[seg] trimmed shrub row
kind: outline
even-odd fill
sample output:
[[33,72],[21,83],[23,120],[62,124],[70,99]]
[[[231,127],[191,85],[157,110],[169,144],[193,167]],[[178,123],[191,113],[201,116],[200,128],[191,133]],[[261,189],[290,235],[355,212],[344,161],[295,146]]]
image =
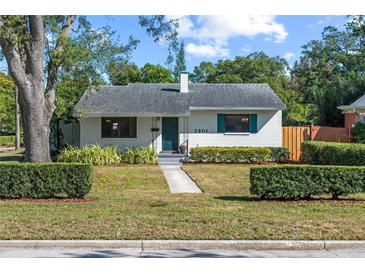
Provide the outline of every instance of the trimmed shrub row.
[[270,161],[282,163],[287,162],[289,158],[290,154],[290,153],[288,149],[283,147],[270,147],[271,150]]
[[330,165],[360,166],[365,165],[365,144],[341,143],[329,142],[309,141],[305,141],[302,146],[302,158],[303,162],[311,164]]
[[85,196],[90,191],[92,183],[92,177],[93,169],[92,165],[87,164],[49,163],[28,163],[4,162],[0,164],[0,198],[46,198],[65,197],[80,198]]
[[269,161],[277,161],[281,162],[288,158],[289,152],[284,148],[253,147],[196,147],[192,149],[191,147],[189,160],[196,162],[223,163],[265,163]]
[[120,155],[116,147],[112,146],[105,147],[103,148],[98,145],[91,145],[78,148],[70,146],[63,150],[62,150],[57,159],[58,162],[66,162],[87,163],[99,166],[117,164],[121,163],[140,164],[157,164],[157,157],[156,153],[153,149],[149,148],[137,148],[129,149]]
[[332,194],[332,198],[338,198],[339,195],[343,195],[365,191],[365,167],[329,166],[293,165],[277,165],[279,166],[261,167],[255,167],[251,168],[250,177],[250,192],[263,198],[292,199],[308,198],[314,195]]

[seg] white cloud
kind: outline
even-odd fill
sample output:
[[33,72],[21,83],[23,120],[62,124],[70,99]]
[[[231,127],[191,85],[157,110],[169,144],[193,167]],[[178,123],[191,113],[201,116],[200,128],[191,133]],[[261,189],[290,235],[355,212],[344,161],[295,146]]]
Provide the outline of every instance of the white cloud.
[[[282,43],[287,38],[288,34],[283,24],[277,22],[275,16],[261,16],[239,15],[224,15],[220,16],[196,16],[196,23],[193,22],[189,16],[169,16],[168,19],[179,19],[179,36],[182,38],[190,38],[198,40],[202,50],[200,51],[212,54],[214,51],[222,57],[222,51],[227,54],[228,49],[222,46],[227,44],[230,38],[245,36],[243,37],[253,38],[258,35],[264,35],[267,40],[272,40],[276,43]],[[213,55],[207,55],[205,56],[213,57]],[[197,43],[194,49],[197,49]],[[206,50],[209,48],[213,50]]]
[[247,53],[251,52],[251,47],[247,44],[245,44],[241,49],[241,51]]
[[179,18],[179,35],[182,37],[188,37],[200,39],[205,39],[226,40],[233,37],[244,36],[252,38],[261,34],[273,37],[275,42],[281,43],[286,39],[288,35],[283,24],[278,23],[275,16],[269,16],[229,15],[225,15],[223,16],[197,16],[197,23],[195,26],[188,16],[182,16],[170,17],[175,19]]
[[324,17],[324,18],[317,21],[313,24],[308,25],[309,28],[313,28],[322,26],[329,23],[330,22],[332,18],[329,16],[328,16]]
[[286,52],[283,56],[284,59],[289,62],[291,59],[295,57],[295,54],[291,52]]
[[224,47],[223,45],[217,45],[219,44],[214,45],[208,44],[202,44],[188,43],[185,48],[185,50],[187,53],[197,57],[221,57],[228,56],[229,54],[229,49]]

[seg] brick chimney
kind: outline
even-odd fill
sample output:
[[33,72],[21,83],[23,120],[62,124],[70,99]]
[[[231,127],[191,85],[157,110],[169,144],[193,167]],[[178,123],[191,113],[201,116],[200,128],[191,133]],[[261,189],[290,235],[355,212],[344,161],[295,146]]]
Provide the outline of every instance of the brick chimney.
[[356,113],[354,112],[345,112],[344,115],[344,122],[345,128],[350,128],[350,129],[355,125],[357,121],[356,117]]
[[188,73],[184,72],[183,71],[180,75],[180,92],[183,93],[188,93]]

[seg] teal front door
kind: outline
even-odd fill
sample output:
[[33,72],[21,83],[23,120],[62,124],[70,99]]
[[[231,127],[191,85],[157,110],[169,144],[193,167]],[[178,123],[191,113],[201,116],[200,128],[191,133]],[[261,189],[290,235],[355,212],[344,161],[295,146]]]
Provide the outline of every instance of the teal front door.
[[177,151],[178,149],[178,118],[176,117],[163,117],[162,120],[162,150],[165,151]]

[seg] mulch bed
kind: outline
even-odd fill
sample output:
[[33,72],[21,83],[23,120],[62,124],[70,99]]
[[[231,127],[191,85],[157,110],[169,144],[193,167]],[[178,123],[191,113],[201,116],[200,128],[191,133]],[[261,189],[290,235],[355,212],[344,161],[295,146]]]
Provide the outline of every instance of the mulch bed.
[[95,198],[38,198],[40,199],[34,198],[11,198],[5,199],[7,198],[1,198],[0,201],[12,201],[29,202],[40,203],[44,202],[59,203],[77,203],[92,202],[98,200]]
[[316,203],[329,204],[365,204],[365,199],[345,198],[341,199],[341,198],[338,199],[322,198],[300,199],[296,200],[274,199],[263,199],[258,197],[236,196],[219,196],[213,198],[217,199],[235,202],[244,202],[267,203],[276,203],[299,204]]
[[314,203],[333,204],[353,204],[364,203],[365,205],[365,199],[336,199],[338,200],[330,199],[312,199],[292,200],[284,200],[270,199],[268,200],[258,200],[255,202],[269,202],[288,203],[303,204],[310,203]]

